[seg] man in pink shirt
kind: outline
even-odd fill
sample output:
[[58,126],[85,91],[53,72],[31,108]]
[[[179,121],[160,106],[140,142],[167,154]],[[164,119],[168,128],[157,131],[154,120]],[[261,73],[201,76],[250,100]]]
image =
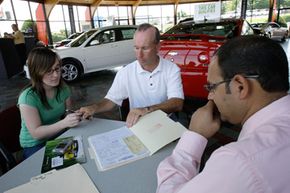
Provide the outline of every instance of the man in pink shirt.
[[[185,132],[171,155],[159,164],[157,173],[158,179],[157,193],[169,193],[173,192],[184,193],[211,193],[215,192],[224,193],[290,193],[290,97],[287,93],[289,86],[288,64],[286,54],[278,43],[264,37],[256,36],[246,36],[230,40],[220,47],[209,66],[206,88],[209,92],[208,98],[209,102],[193,114],[188,131]],[[241,124],[242,128],[238,140],[217,149],[210,157],[201,173],[199,173],[200,160],[207,143],[207,139],[211,137],[219,130],[221,121],[227,121],[234,124]]]

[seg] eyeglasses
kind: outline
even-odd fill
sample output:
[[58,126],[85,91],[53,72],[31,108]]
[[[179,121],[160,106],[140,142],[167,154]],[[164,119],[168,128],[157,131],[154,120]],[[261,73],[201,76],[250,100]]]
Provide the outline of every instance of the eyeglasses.
[[61,72],[61,68],[62,67],[58,66],[57,67],[53,69],[54,68],[52,68],[45,73],[50,76],[53,75],[54,72],[60,73]]
[[[232,79],[231,77],[231,79],[227,79],[216,83],[208,83],[204,85],[204,88],[209,92],[214,92],[215,89],[220,85],[224,83],[230,82]],[[257,78],[260,76],[258,75],[248,75],[244,76],[244,78]]]

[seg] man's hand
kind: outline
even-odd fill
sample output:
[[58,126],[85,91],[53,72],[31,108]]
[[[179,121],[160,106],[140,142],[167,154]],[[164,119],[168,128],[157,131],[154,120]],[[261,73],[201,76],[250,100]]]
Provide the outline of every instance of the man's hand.
[[147,108],[134,108],[136,109],[131,109],[128,115],[126,120],[126,124],[128,128],[132,127],[135,123],[136,124],[140,117],[150,112],[149,111]]
[[196,110],[192,116],[189,128],[189,130],[193,131],[197,133],[198,133],[206,138],[210,138],[211,137],[219,130],[220,126],[221,123],[219,114],[213,101],[209,101],[206,105]]
[[93,105],[89,106],[81,107],[77,112],[81,113],[82,114],[82,118],[85,119],[91,119],[95,112],[95,109]]

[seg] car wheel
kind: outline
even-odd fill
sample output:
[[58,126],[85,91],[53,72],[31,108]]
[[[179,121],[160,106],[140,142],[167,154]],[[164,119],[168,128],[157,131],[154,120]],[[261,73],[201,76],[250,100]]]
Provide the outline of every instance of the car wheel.
[[283,43],[285,41],[288,35],[288,31],[287,31],[281,40]]
[[65,60],[63,61],[62,70],[62,77],[65,81],[70,82],[71,82],[79,78],[81,74],[81,70],[80,66],[76,61],[72,60]]
[[282,36],[284,37],[280,40],[283,42],[286,40],[286,36]]

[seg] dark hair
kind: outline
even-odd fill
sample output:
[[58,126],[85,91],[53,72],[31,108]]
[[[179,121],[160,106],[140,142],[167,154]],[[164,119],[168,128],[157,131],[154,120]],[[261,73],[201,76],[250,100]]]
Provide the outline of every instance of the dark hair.
[[287,91],[289,90],[289,77],[288,64],[287,57],[283,49],[280,44],[266,37],[258,36],[250,35],[252,36],[243,36],[232,39],[228,41],[223,45],[219,48],[216,54],[218,58],[218,63],[220,67],[223,79],[228,79],[232,78],[235,74],[248,75],[260,75],[257,79],[263,89],[268,92]]
[[155,34],[154,43],[157,44],[160,42],[160,33],[157,27],[154,26],[148,23],[144,23],[140,25],[139,25],[136,32],[140,32],[143,31],[141,32],[148,30],[149,28],[153,28],[155,30]]
[[[43,85],[43,78],[46,73],[50,70],[57,60],[59,60],[58,61],[61,67],[61,61],[59,57],[55,52],[48,48],[43,47],[39,47],[32,50],[31,50],[28,56],[27,63],[29,72],[31,79],[30,84],[26,88],[31,86],[32,90],[33,91],[37,93],[40,97],[42,103],[47,109],[51,108],[47,100],[46,94]],[[57,87],[56,99],[59,100],[59,94],[61,89],[64,84],[65,83],[61,80],[60,79],[60,83]]]

